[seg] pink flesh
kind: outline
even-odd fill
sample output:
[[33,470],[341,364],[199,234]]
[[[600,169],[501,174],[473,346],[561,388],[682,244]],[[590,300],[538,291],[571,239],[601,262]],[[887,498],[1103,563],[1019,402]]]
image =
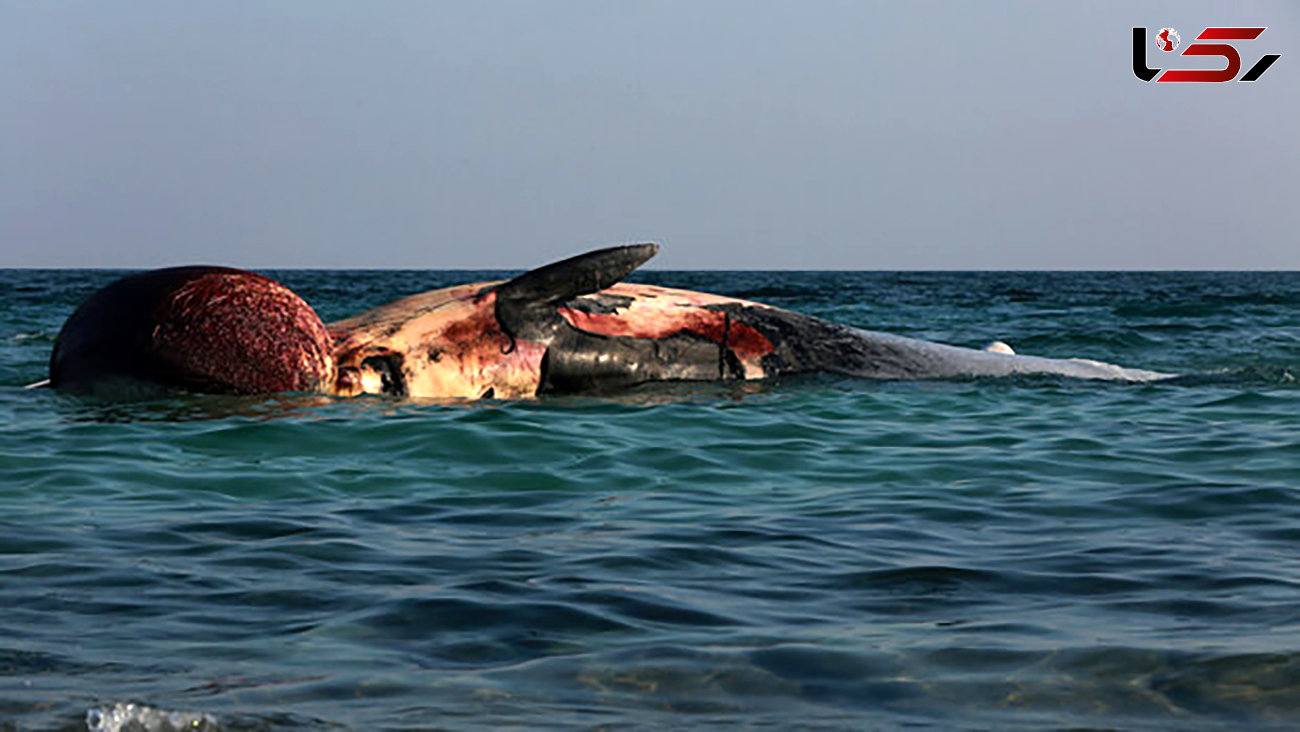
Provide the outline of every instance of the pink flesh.
[[729,319],[724,311],[705,309],[712,305],[737,304],[753,307],[766,307],[751,302],[704,293],[643,285],[620,283],[600,292],[604,294],[633,298],[629,306],[608,314],[591,314],[568,307],[559,308],[559,312],[569,323],[583,330],[604,335],[646,338],[664,338],[683,331],[697,334],[728,347],[743,361],[754,361],[773,352],[773,346],[763,335],[749,326]]
[[545,351],[545,345],[512,339],[501,331],[495,316],[496,293],[487,282],[438,290],[406,298],[330,326],[338,339],[334,354],[340,370],[338,393],[347,394],[373,390],[366,385],[348,380],[364,376],[366,358],[398,354],[409,395],[416,398],[480,398],[490,391],[497,398],[524,398],[535,394],[540,378],[540,364]]
[[[501,331],[495,316],[496,282],[463,285],[411,296],[328,326],[336,341],[334,354],[339,370],[338,394],[373,391],[374,375],[364,388],[356,379],[367,370],[363,363],[372,356],[400,355],[410,397],[478,399],[490,390],[498,398],[533,397],[540,382],[540,367],[547,345],[525,340],[513,340]],[[728,347],[740,358],[746,378],[762,378],[760,359],[775,349],[761,333],[709,307],[730,304],[748,307],[767,307],[756,303],[704,293],[645,285],[618,283],[587,298],[603,295],[628,298],[631,303],[610,314],[590,314],[569,306],[557,310],[572,326],[594,334],[656,339],[688,331]]]
[[186,282],[160,304],[152,340],[161,355],[179,369],[240,393],[269,393],[281,391],[317,391],[333,382],[332,340],[313,309],[291,291],[272,280],[253,273],[207,273]]

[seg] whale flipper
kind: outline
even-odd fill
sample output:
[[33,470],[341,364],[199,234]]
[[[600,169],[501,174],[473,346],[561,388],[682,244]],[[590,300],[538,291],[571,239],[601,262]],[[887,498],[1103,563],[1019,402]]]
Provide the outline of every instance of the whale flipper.
[[556,305],[579,296],[596,292],[615,284],[655,255],[659,248],[656,243],[645,243],[604,248],[549,264],[529,271],[499,285],[496,291],[495,315],[503,330],[513,338],[521,337],[548,343],[563,322],[555,310]]
[[524,307],[534,304],[556,304],[581,295],[593,293],[615,284],[657,254],[660,247],[652,242],[599,249],[536,268],[503,283],[497,289],[498,313],[505,302],[507,307]]

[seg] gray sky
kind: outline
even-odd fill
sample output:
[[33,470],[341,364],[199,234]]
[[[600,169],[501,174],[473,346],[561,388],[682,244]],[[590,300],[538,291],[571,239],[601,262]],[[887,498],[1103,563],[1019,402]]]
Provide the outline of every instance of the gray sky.
[[[149,267],[202,261],[249,267],[524,268],[597,246],[647,239],[665,244],[656,268],[819,269],[1300,269],[1300,3],[928,3],[581,0],[440,2],[0,0],[0,266]],[[1283,56],[1257,83],[1144,84],[1131,73],[1131,26],[1175,27],[1185,46],[1209,25],[1269,26],[1258,40],[1238,43],[1244,71],[1266,52]],[[1152,39],[1147,51],[1151,67],[1209,68],[1222,61],[1159,52]]]

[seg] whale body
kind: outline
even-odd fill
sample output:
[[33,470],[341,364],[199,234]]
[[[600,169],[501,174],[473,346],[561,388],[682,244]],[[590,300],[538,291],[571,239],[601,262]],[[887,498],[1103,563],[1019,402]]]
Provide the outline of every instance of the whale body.
[[605,393],[655,381],[720,381],[766,379],[795,374],[828,373],[872,379],[920,379],[1050,373],[1074,378],[1143,381],[1165,378],[1167,374],[1082,359],[1056,359],[1010,354],[1010,348],[982,351],[848,327],[811,316],[737,298],[619,281],[659,251],[656,244],[640,244],[597,250],[534,270],[508,281],[468,284],[411,296],[328,326],[334,336],[339,394],[384,393],[405,396],[474,398],[519,398],[542,394]]
[[620,281],[659,251],[656,244],[635,244],[597,250],[535,269],[509,280],[466,284],[409,296],[325,326],[309,306],[285,287],[253,272],[213,267],[172,268],[128,276],[96,293],[78,308],[59,334],[51,360],[52,387],[102,393],[123,382],[196,392],[249,393],[304,391],[346,396],[384,394],[399,397],[451,399],[524,399],[549,394],[611,393],[650,382],[759,380],[797,374],[826,373],[873,379],[912,379],[1049,374],[1086,379],[1150,381],[1171,375],[1083,359],[1057,359],[1018,355],[1000,342],[983,351],[854,328],[756,302],[693,291]]

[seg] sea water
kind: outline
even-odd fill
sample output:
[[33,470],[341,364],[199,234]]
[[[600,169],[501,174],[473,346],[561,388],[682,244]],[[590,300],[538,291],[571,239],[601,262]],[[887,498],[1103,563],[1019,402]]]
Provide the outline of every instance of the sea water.
[[[756,384],[656,386],[618,397],[450,404],[287,395],[259,398],[197,396],[133,404],[99,402],[21,386],[42,379],[57,330],[79,301],[118,272],[9,270],[0,277],[0,730],[157,730],[713,728],[828,729],[1293,729],[1300,725],[1300,278],[1296,273],[912,273],[648,272],[639,280],[753,299],[865,328],[975,347],[1001,339],[1023,354],[1089,358],[1182,375],[1169,381],[1133,385],[1048,377],[891,382],[815,377]],[[500,273],[289,271],[272,273],[333,320],[402,295]]]

